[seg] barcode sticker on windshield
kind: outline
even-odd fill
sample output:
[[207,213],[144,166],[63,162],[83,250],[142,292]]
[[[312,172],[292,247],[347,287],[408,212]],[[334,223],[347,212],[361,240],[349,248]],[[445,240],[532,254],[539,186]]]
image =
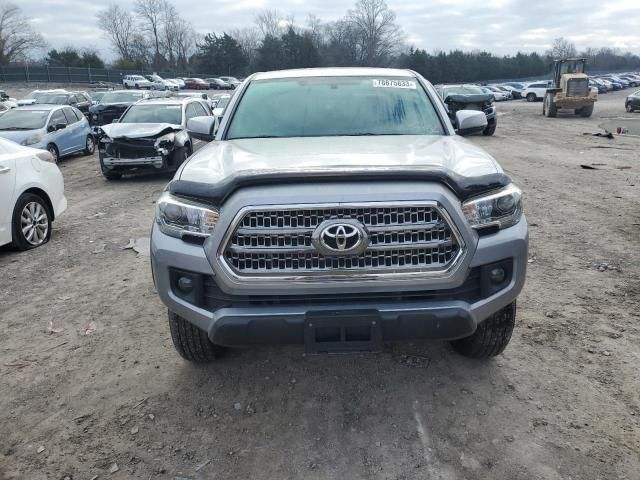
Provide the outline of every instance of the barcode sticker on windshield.
[[416,81],[406,80],[382,79],[373,79],[373,88],[393,88],[412,89],[416,89]]

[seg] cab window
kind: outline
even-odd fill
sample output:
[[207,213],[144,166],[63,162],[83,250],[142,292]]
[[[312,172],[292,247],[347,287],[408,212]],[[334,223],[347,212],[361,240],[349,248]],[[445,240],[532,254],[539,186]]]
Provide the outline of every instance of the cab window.
[[54,111],[50,118],[48,125],[49,126],[55,126],[59,124],[63,124],[67,126],[68,122],[61,108],[58,110]]

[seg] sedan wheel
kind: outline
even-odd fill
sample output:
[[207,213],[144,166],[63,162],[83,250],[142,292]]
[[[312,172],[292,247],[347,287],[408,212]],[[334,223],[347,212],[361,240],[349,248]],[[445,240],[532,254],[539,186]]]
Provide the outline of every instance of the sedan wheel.
[[38,195],[31,193],[25,193],[19,197],[14,210],[12,230],[13,244],[21,250],[28,250],[40,246],[49,240],[51,232],[51,215],[48,207],[44,200]]
[[37,246],[41,245],[47,238],[49,227],[48,216],[46,211],[40,203],[35,202],[31,202],[24,206],[21,216],[21,228],[24,238],[30,245]]
[[628,103],[626,106],[626,111],[630,113],[632,113],[634,110],[631,104],[632,103]]

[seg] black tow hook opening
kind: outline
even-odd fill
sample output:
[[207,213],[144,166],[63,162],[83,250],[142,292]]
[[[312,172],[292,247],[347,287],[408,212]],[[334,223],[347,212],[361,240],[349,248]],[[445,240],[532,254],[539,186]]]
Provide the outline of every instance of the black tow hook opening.
[[354,312],[350,311],[328,312],[314,312],[307,314],[304,329],[305,352],[310,354],[331,353],[376,352],[382,351],[382,325],[377,310]]

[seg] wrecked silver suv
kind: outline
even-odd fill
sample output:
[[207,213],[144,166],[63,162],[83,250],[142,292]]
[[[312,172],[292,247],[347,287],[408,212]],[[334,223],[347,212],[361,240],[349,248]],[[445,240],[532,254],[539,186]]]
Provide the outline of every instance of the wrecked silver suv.
[[204,117],[212,115],[211,109],[203,99],[182,97],[180,98],[153,98],[141,100],[128,107],[121,117],[112,124],[100,126],[97,130],[100,167],[104,177],[109,180],[120,178],[123,174],[129,171],[148,169],[155,170],[175,170],[197,149],[198,143],[192,139],[186,129],[186,124],[189,119],[196,117]]
[[[524,284],[527,264],[528,232],[520,191],[491,156],[457,134],[431,83],[412,71],[384,69],[344,68],[295,70],[255,74],[245,81],[230,101],[218,131],[212,118],[193,118],[188,125],[192,135],[216,138],[184,163],[158,201],[151,241],[152,268],[157,292],[169,310],[169,325],[176,350],[189,361],[210,361],[226,348],[267,344],[302,344],[307,352],[379,351],[386,341],[422,338],[451,340],[456,351],[479,359],[500,354],[509,342],[515,323],[516,299]],[[458,134],[487,127],[485,112],[461,110],[455,113]]]

